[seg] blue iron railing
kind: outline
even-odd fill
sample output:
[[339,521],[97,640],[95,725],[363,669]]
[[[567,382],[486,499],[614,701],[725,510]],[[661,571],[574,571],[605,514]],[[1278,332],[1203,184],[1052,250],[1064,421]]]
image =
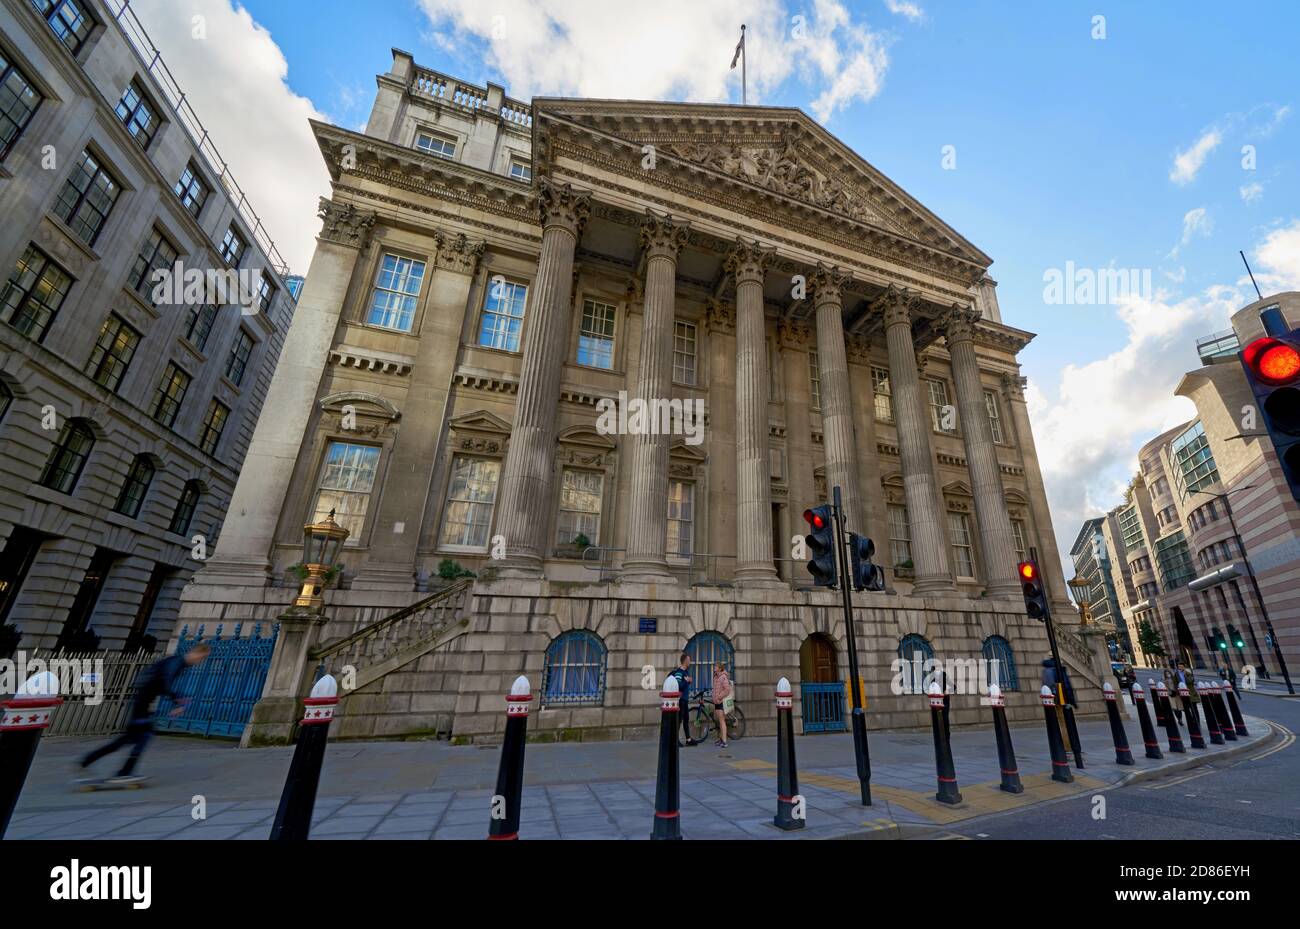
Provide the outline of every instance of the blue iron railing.
[[188,702],[183,713],[175,718],[169,715],[175,704],[167,697],[159,701],[156,726],[160,731],[183,732],[210,736],[239,738],[263,691],[280,625],[273,626],[270,637],[262,637],[262,625],[259,621],[248,638],[242,635],[243,623],[237,624],[231,637],[223,637],[224,625],[218,625],[214,637],[205,638],[205,626],[200,625],[195,636],[190,637],[188,625],[182,630],[176,652],[183,655],[199,641],[205,641],[212,651],[202,663],[187,670],[180,679],[180,696]]
[[845,682],[811,683],[801,683],[802,722],[804,733],[846,731],[845,696]]

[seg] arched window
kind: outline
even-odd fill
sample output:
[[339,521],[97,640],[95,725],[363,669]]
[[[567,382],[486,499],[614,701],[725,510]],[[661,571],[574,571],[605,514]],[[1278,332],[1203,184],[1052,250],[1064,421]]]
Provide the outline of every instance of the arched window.
[[95,443],[95,438],[87,423],[81,420],[67,420],[58,440],[50,455],[40,482],[42,486],[64,494],[71,494],[74,490]]
[[[995,667],[996,669],[996,682],[1002,691],[1015,691],[1019,689],[1018,673],[1012,647],[1006,639],[996,634],[985,639],[982,648],[983,657],[989,663],[984,682],[986,686],[995,682]],[[996,666],[991,663],[997,661]]]
[[917,655],[919,652],[919,661],[933,660],[934,652],[933,647],[924,636],[917,634],[908,634],[900,640],[898,648],[898,656],[902,659],[909,661],[918,660]]
[[543,688],[543,703],[547,705],[588,703],[603,704],[608,650],[599,637],[587,630],[572,630],[562,634],[552,641],[546,652]]
[[2,420],[7,412],[14,398],[12,391],[3,381],[0,381],[0,420]]
[[201,486],[199,481],[190,481],[185,486],[173,515],[169,528],[170,533],[183,536],[188,533],[201,496]]
[[899,659],[903,662],[901,670],[903,677],[904,688],[903,693],[912,694],[924,694],[928,685],[926,662],[933,659],[934,654],[933,647],[925,637],[919,634],[908,634],[900,639],[897,652]]
[[150,485],[156,473],[154,466],[147,456],[142,454],[135,458],[125,481],[122,486],[119,496],[114,508],[116,512],[133,519],[138,517]]
[[733,684],[736,680],[734,661],[734,648],[727,638],[720,633],[711,631],[697,633],[688,643],[684,650],[690,656],[692,663],[690,672],[692,679],[690,698],[693,699],[702,693],[706,695],[711,693],[714,662],[722,661]]

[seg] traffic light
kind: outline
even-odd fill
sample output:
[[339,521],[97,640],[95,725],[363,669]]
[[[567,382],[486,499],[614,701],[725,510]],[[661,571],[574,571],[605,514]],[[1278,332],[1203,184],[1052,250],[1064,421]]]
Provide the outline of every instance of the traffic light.
[[870,539],[850,532],[849,547],[853,588],[858,591],[870,591],[879,592],[885,589],[883,570],[871,562],[875,551],[874,542]]
[[[1253,342],[1242,351],[1240,356],[1261,417],[1280,461],[1284,476],[1295,499],[1300,503],[1300,328],[1281,336],[1265,336]],[[1281,320],[1280,312],[1273,319]]]
[[1047,599],[1039,569],[1035,561],[1019,563],[1018,572],[1022,585],[1027,615],[1042,622],[1046,622],[1050,614]]
[[809,552],[808,571],[813,576],[815,586],[834,588],[837,582],[837,555],[835,544],[832,509],[829,505],[825,505],[806,510],[803,515],[810,528],[810,533],[805,539]]
[[1229,638],[1234,646],[1239,649],[1244,649],[1244,640],[1240,633],[1234,625],[1228,624],[1227,628]]
[[[1228,647],[1227,641],[1223,634],[1219,631],[1217,627],[1213,627],[1211,637],[1216,648],[1226,651]],[[1229,625],[1229,629],[1233,628]]]

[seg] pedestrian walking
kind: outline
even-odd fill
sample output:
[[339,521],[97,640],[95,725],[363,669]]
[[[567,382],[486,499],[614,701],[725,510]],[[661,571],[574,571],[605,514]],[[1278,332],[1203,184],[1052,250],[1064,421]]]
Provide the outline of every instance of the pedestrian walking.
[[1179,663],[1171,659],[1168,666],[1163,673],[1164,680],[1171,696],[1170,705],[1178,724],[1182,725],[1183,721],[1181,701],[1177,700],[1179,682],[1178,667]]
[[679,655],[679,664],[669,675],[677,680],[679,696],[679,713],[680,721],[685,738],[684,743],[680,742],[686,746],[696,746],[699,742],[690,736],[689,704],[690,686],[692,679],[689,671],[692,661],[690,655],[684,652]]
[[734,708],[734,689],[723,661],[717,661],[714,666],[712,695],[714,703],[714,712],[720,734],[720,738],[714,744],[720,747],[727,748],[727,733],[726,713]]
[[191,647],[184,655],[173,655],[157,661],[141,672],[136,682],[136,690],[126,731],[116,739],[86,755],[78,766],[84,771],[100,759],[130,745],[131,752],[116,775],[108,783],[133,783],[143,780],[134,773],[154,730],[153,704],[161,697],[168,697],[179,704],[171,711],[170,716],[178,716],[184,712],[185,705],[179,695],[178,688],[181,677],[187,669],[200,663],[210,654],[210,646],[200,641]]

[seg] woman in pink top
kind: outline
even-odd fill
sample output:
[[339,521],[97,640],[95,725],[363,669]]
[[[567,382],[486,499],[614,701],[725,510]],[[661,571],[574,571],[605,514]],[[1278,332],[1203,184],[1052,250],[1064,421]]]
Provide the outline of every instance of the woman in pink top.
[[727,726],[724,708],[724,701],[733,695],[733,686],[726,671],[724,662],[716,662],[713,675],[712,697],[715,709],[715,716],[721,736],[714,744],[723,748],[727,748]]

